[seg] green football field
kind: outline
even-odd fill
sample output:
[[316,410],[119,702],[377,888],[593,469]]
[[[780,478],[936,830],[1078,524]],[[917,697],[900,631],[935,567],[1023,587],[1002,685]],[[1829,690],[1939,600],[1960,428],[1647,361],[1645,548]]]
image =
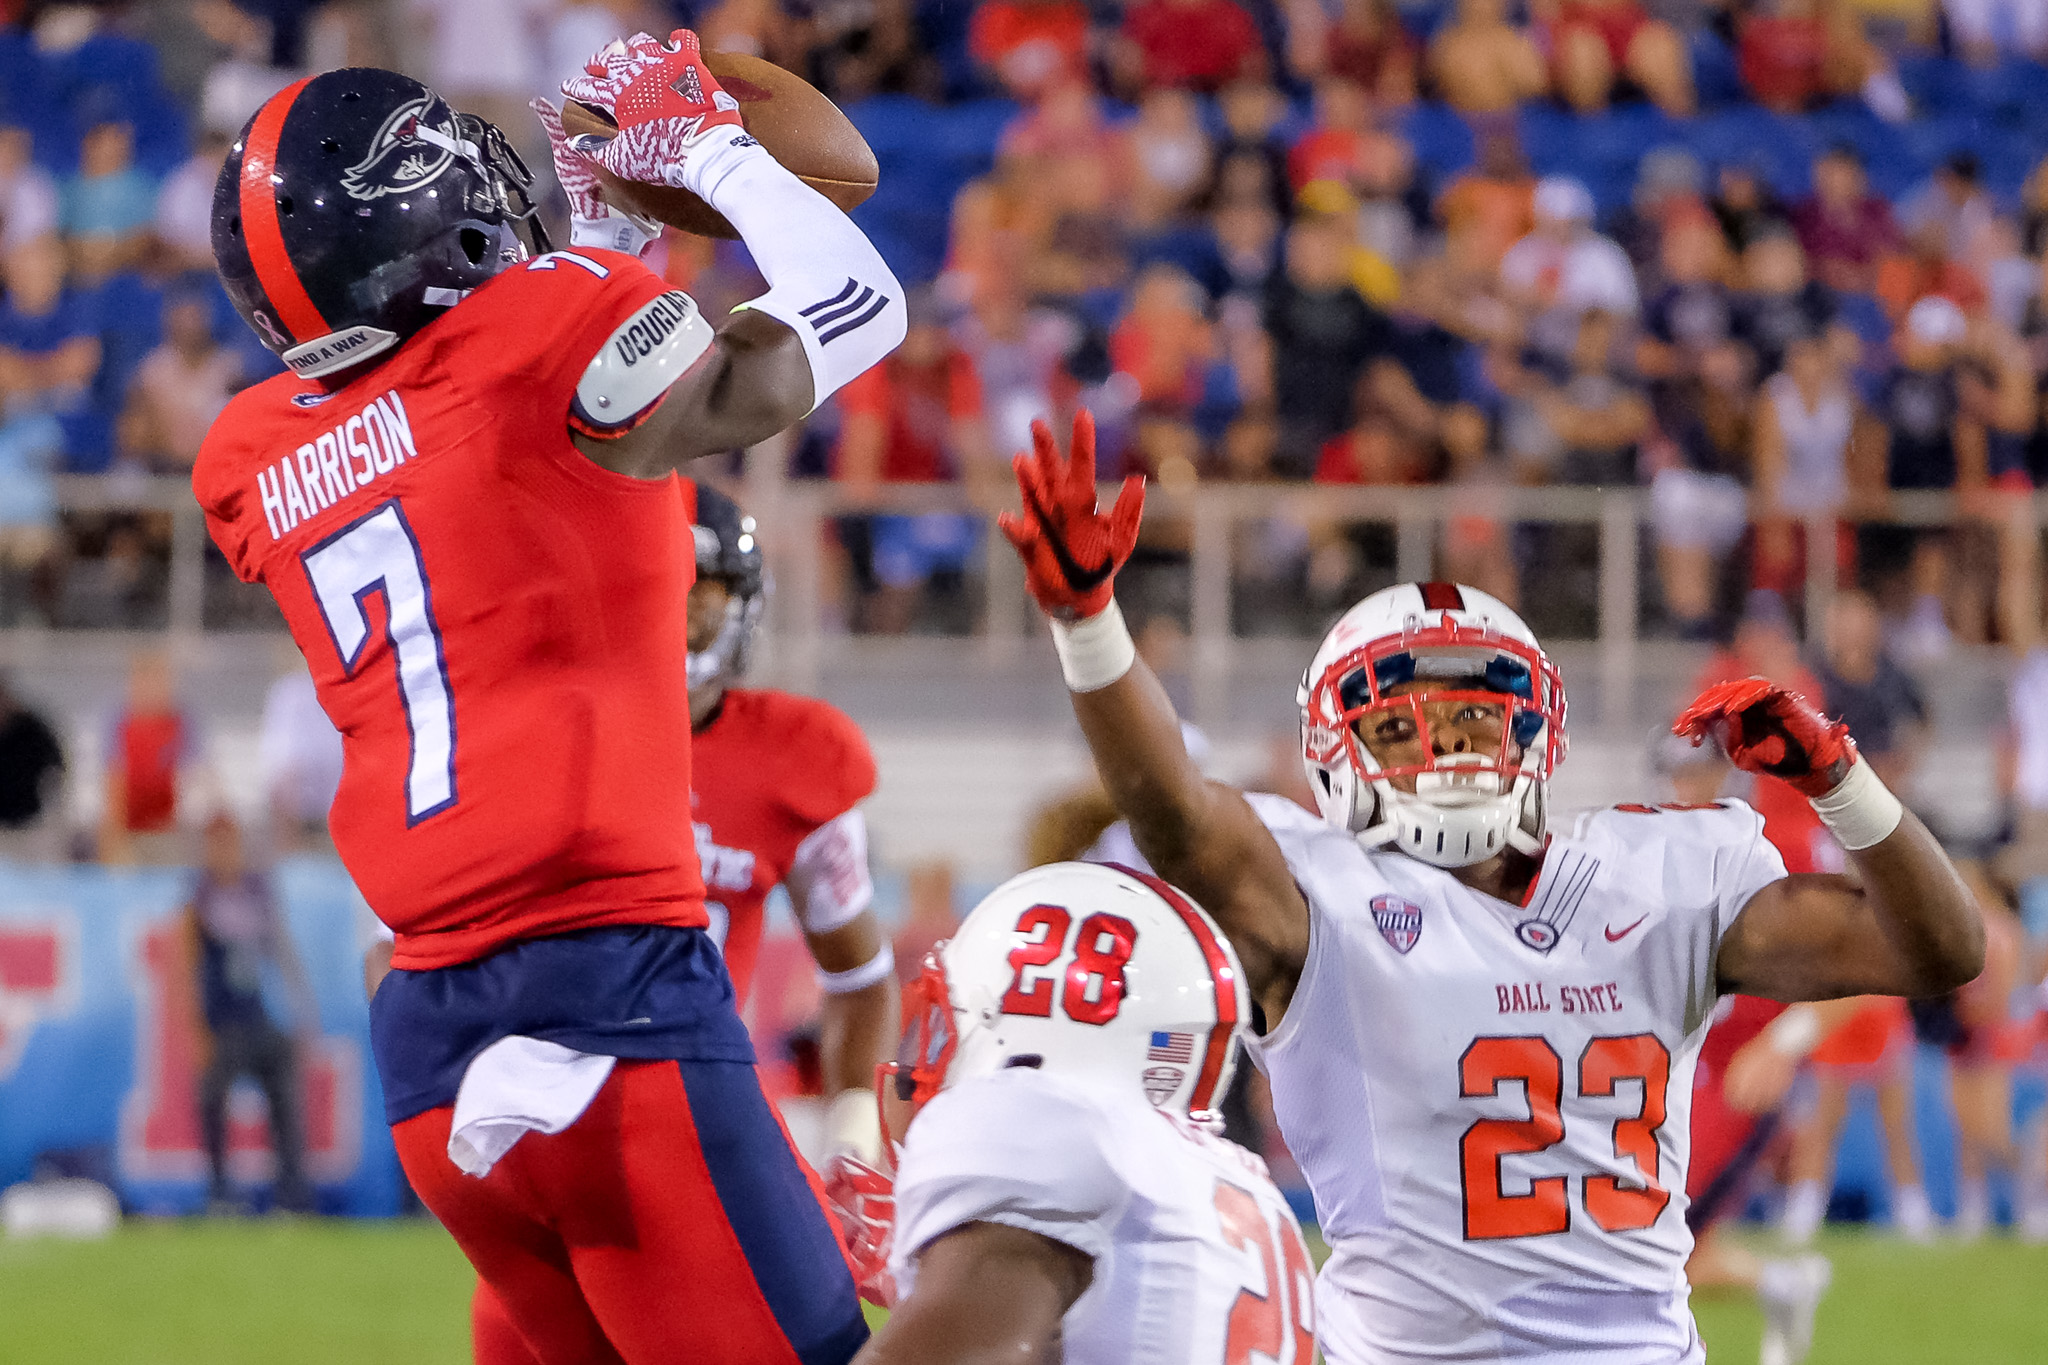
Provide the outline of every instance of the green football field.
[[[0,1241],[0,1363],[16,1365],[455,1365],[468,1361],[466,1312],[470,1273],[450,1241],[430,1222],[133,1223],[109,1241],[81,1244]],[[1997,1243],[1912,1247],[1889,1240],[1839,1232],[1822,1244],[1837,1266],[1834,1287],[1822,1310],[1814,1365],[2041,1365],[2048,1360],[2048,1248]],[[1716,1365],[1754,1362],[1761,1318],[1740,1301],[1701,1299],[1697,1310]]]

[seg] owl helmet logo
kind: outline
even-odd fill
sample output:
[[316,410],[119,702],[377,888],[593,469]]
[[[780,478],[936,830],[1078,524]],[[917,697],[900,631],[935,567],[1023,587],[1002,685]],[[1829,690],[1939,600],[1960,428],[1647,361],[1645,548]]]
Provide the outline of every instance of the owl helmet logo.
[[365,156],[342,174],[342,187],[353,199],[371,201],[390,195],[403,194],[433,183],[461,156],[481,165],[481,148],[460,135],[454,112],[436,96],[428,93],[397,106],[378,129]]

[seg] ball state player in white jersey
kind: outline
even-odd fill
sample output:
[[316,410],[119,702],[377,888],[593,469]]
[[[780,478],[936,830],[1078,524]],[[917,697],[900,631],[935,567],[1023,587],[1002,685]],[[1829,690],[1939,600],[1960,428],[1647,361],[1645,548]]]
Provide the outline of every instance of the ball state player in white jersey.
[[1681,732],[1719,742],[1737,765],[1793,781],[1848,853],[1853,876],[1786,875],[1754,812],[1735,800],[1682,809],[1627,805],[1586,815],[1569,833],[1547,827],[1545,782],[1565,751],[1562,678],[1520,618],[1491,596],[1449,584],[1401,584],[1353,606],[1324,640],[1302,679],[1304,760],[1324,818],[1204,780],[1186,755],[1169,699],[1135,652],[1109,590],[1137,535],[1143,485],[1132,479],[1108,513],[1096,511],[1092,421],[1080,416],[1069,461],[1040,423],[1035,454],[1016,459],[1025,512],[1004,519],[1051,625],[1076,713],[1107,789],[1157,873],[1199,901],[1233,942],[1261,1017],[1250,1051],[1270,1079],[1280,1128],[1309,1181],[1332,1253],[1318,1280],[1318,1337],[1335,1365],[1461,1361],[1677,1365],[1705,1358],[1686,1301],[1685,1175],[1693,1062],[1717,997],[1732,991],[1791,1001],[1864,994],[1935,995],[1981,971],[1984,935],[1965,888],[1932,837],[1858,758],[1847,734],[1795,694],[1753,678],[1712,688],[1679,718]]
[[834,1182],[864,1294],[895,1309],[855,1365],[963,1365],[1000,1359],[1085,1365],[1182,1365],[1233,1362],[1314,1365],[1313,1270],[1296,1220],[1257,1156],[1223,1139],[1212,1107],[1228,1087],[1237,1042],[1251,1006],[1240,969],[1214,923],[1181,893],[1150,876],[1111,866],[1062,862],[1025,873],[996,889],[928,959],[908,998],[903,1046],[882,1095],[896,1161],[892,1236],[887,1178],[876,1172],[860,1191]]

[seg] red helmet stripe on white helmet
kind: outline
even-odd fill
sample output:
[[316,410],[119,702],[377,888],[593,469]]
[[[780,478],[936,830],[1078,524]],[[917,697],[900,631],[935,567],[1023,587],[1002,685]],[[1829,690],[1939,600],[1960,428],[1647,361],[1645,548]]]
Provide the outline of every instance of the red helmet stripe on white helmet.
[[1213,1109],[1215,1087],[1228,1059],[1232,1039],[1239,1022],[1235,976],[1230,960],[1206,917],[1195,909],[1177,889],[1155,876],[1121,864],[1107,864],[1151,887],[1176,913],[1194,937],[1208,966],[1214,992],[1217,1023],[1210,1031],[1201,1071],[1189,1100],[1190,1113],[1199,1113]]
[[1424,582],[1418,584],[1425,610],[1434,611],[1455,611],[1462,612],[1467,609],[1462,590],[1455,582]]

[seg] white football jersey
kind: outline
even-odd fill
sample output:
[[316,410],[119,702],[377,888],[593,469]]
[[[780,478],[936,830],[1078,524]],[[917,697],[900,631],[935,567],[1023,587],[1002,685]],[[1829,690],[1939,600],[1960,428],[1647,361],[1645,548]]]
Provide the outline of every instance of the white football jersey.
[[1070,1365],[1215,1365],[1259,1359],[1277,1365],[1313,1365],[1313,1271],[1296,1220],[1258,1157],[1130,1096],[1024,1067],[969,1079],[934,1096],[911,1123],[898,1165],[891,1269],[903,1299],[914,1293],[917,1255],[936,1238],[973,1221],[1020,1227],[1074,1247],[1094,1259],[1093,1277],[1063,1322],[1063,1360]]
[[1462,1361],[1679,1365],[1704,1359],[1689,1309],[1683,1267],[1693,1243],[1684,1221],[1693,1065],[1716,999],[1715,957],[1722,935],[1754,891],[1786,874],[1753,809],[1732,799],[1703,808],[1623,806],[1582,816],[1570,837],[1554,837],[1526,905],[1509,904],[1468,889],[1448,873],[1394,852],[1374,852],[1280,798],[1252,796],[1311,907],[1311,942],[1305,970],[1281,1024],[1250,1050],[1270,1079],[1280,1129],[1310,1183],[1331,1255],[1319,1280],[1318,1323],[1332,1365]]

